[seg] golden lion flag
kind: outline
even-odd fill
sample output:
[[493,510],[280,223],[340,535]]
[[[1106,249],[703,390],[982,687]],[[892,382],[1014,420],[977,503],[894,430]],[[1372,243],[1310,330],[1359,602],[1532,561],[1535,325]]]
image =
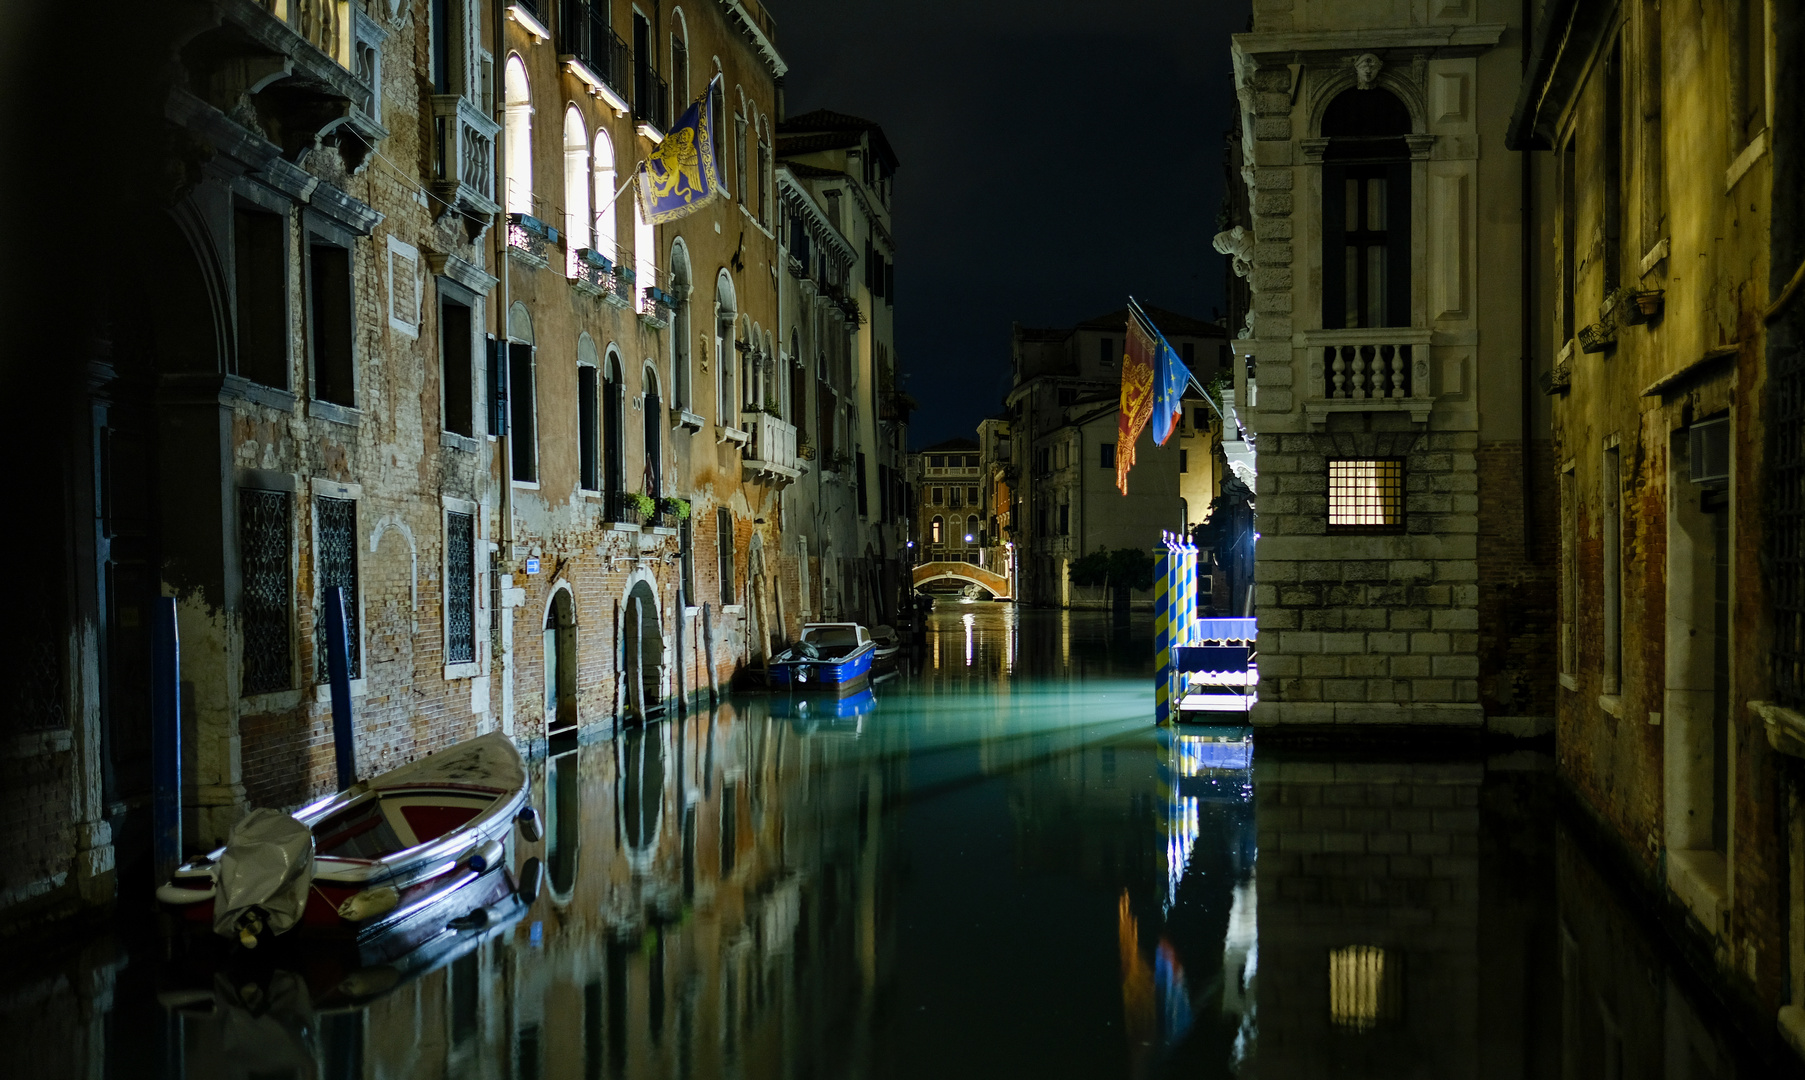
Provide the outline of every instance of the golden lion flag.
[[1122,368],[1118,440],[1115,458],[1118,488],[1126,496],[1128,474],[1135,461],[1135,444],[1152,417],[1155,397],[1155,363],[1159,347],[1131,312],[1128,322]]
[[722,77],[718,75],[710,83],[703,96],[694,102],[640,166],[638,184],[646,222],[660,224],[688,216],[720,195],[720,167],[715,154],[714,138],[715,124],[714,104]]

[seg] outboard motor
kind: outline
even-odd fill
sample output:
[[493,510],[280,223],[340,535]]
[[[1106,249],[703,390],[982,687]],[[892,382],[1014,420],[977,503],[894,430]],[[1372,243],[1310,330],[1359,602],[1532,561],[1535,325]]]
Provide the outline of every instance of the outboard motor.
[[279,935],[294,926],[300,919],[307,902],[314,869],[314,844],[311,829],[291,816],[273,809],[263,808],[250,811],[232,827],[217,872],[214,923],[215,933],[237,940],[247,948],[255,948],[264,934]]

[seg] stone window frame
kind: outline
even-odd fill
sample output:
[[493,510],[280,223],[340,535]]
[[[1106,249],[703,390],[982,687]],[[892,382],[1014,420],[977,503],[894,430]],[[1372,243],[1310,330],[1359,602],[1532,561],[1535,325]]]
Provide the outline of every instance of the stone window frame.
[[[365,594],[366,576],[362,558],[362,535],[370,525],[363,511],[363,489],[360,483],[341,483],[314,476],[309,483],[307,511],[311,547],[309,552],[312,586],[313,617],[316,623],[324,618],[323,597],[318,563],[320,548],[319,515],[318,499],[322,497],[347,500],[358,504],[356,518],[357,535],[353,537],[352,552],[359,557],[356,595],[353,599],[359,668],[358,676],[349,681],[353,698],[364,696],[368,688]],[[330,702],[330,680],[313,682],[316,702]],[[302,672],[310,679],[317,678],[319,659],[316,654],[313,672]],[[319,632],[316,628],[314,636],[316,651]]]
[[[442,494],[440,511],[441,611],[441,628],[444,662],[442,676],[446,680],[473,678],[482,675],[484,651],[480,644],[488,639],[485,579],[483,517],[475,501]],[[450,620],[453,586],[450,563],[451,517],[455,513],[471,518],[472,540],[471,544],[470,587],[472,651],[469,661],[450,661]]]

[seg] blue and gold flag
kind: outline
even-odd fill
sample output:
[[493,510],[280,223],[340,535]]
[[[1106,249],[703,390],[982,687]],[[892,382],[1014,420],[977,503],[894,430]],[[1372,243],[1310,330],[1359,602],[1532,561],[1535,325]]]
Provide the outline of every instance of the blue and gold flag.
[[638,185],[646,220],[652,224],[660,224],[684,217],[716,198],[720,192],[720,174],[714,146],[715,119],[714,104],[720,76],[716,76],[702,97],[693,102],[652,153],[640,166]]

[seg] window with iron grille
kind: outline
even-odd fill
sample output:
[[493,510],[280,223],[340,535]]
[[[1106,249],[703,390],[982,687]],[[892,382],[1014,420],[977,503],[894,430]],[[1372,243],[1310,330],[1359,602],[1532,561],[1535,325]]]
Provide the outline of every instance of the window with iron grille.
[[361,660],[358,599],[358,572],[356,534],[356,504],[354,500],[315,496],[317,529],[316,576],[320,593],[315,623],[316,682],[324,683],[329,680],[326,619],[324,598],[328,589],[341,588],[345,589],[345,615],[348,643],[348,665],[350,678],[361,678]]
[[475,661],[475,605],[474,518],[471,514],[448,512],[446,518],[446,660],[447,664],[468,663]]
[[1404,468],[1402,459],[1333,459],[1328,462],[1328,530],[1334,532],[1394,533],[1404,531]]
[[[1772,653],[1775,698],[1793,709],[1805,707],[1805,349],[1793,348],[1774,352],[1770,395],[1771,417],[1770,463],[1772,482],[1768,521],[1773,588],[1770,594],[1774,617],[1774,643]],[[1801,320],[1795,315],[1789,322],[1796,328]]]
[[290,566],[291,506],[287,492],[241,489],[239,493],[239,543],[241,586],[239,610],[242,632],[241,693],[248,696],[291,688],[293,678],[289,599],[291,595]]

